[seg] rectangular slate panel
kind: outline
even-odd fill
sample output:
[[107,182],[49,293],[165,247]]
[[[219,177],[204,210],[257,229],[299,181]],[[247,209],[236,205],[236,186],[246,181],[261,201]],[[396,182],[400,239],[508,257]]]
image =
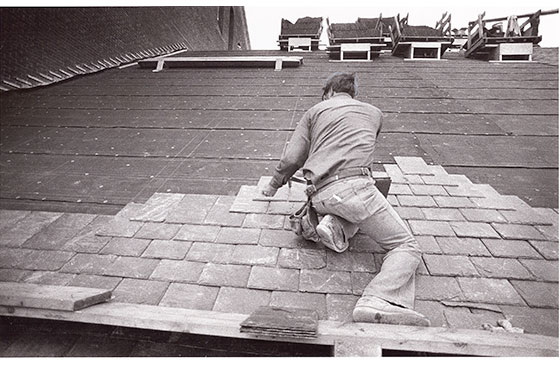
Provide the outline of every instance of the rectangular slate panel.
[[38,308],[71,311],[79,310],[108,300],[111,296],[111,290],[77,287],[44,285],[0,282],[0,305],[9,306]]

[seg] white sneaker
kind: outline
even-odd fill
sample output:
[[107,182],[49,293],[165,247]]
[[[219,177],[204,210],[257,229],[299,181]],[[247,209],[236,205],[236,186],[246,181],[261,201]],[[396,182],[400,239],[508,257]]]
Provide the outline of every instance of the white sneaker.
[[338,253],[344,252],[348,247],[349,243],[345,236],[343,231],[342,226],[337,217],[329,214],[323,217],[323,218],[317,226],[316,230],[319,237],[319,242]]
[[365,322],[418,326],[430,326],[430,320],[420,313],[413,310],[394,305],[382,299],[372,296],[362,296],[358,301],[353,312],[353,318],[355,322]]

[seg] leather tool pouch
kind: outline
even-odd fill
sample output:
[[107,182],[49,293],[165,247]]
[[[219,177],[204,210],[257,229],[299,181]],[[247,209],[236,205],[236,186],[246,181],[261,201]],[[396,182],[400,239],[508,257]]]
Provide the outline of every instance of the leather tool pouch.
[[318,218],[317,214],[312,205],[309,198],[305,204],[289,217],[290,225],[291,230],[297,235],[302,237],[307,240],[318,242],[319,238],[316,231],[316,228],[318,224]]

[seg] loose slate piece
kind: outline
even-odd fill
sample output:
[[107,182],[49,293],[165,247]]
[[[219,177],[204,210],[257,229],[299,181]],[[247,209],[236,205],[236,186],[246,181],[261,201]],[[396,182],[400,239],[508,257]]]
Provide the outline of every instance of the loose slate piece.
[[24,307],[70,311],[75,311],[109,300],[112,294],[112,290],[64,286],[43,285],[23,283],[0,282],[0,305],[7,306]]
[[316,338],[318,327],[318,315],[316,311],[307,309],[265,306],[261,306],[249,316],[246,320],[241,323],[240,332],[271,336],[301,338]]

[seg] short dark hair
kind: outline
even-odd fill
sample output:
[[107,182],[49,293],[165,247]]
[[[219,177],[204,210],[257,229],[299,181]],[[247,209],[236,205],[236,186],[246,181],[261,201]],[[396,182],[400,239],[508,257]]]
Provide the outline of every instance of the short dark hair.
[[345,73],[339,72],[333,74],[328,78],[324,87],[323,88],[323,97],[331,90],[336,93],[340,92],[344,92],[349,94],[353,99],[357,93],[357,86],[356,77],[355,73]]

